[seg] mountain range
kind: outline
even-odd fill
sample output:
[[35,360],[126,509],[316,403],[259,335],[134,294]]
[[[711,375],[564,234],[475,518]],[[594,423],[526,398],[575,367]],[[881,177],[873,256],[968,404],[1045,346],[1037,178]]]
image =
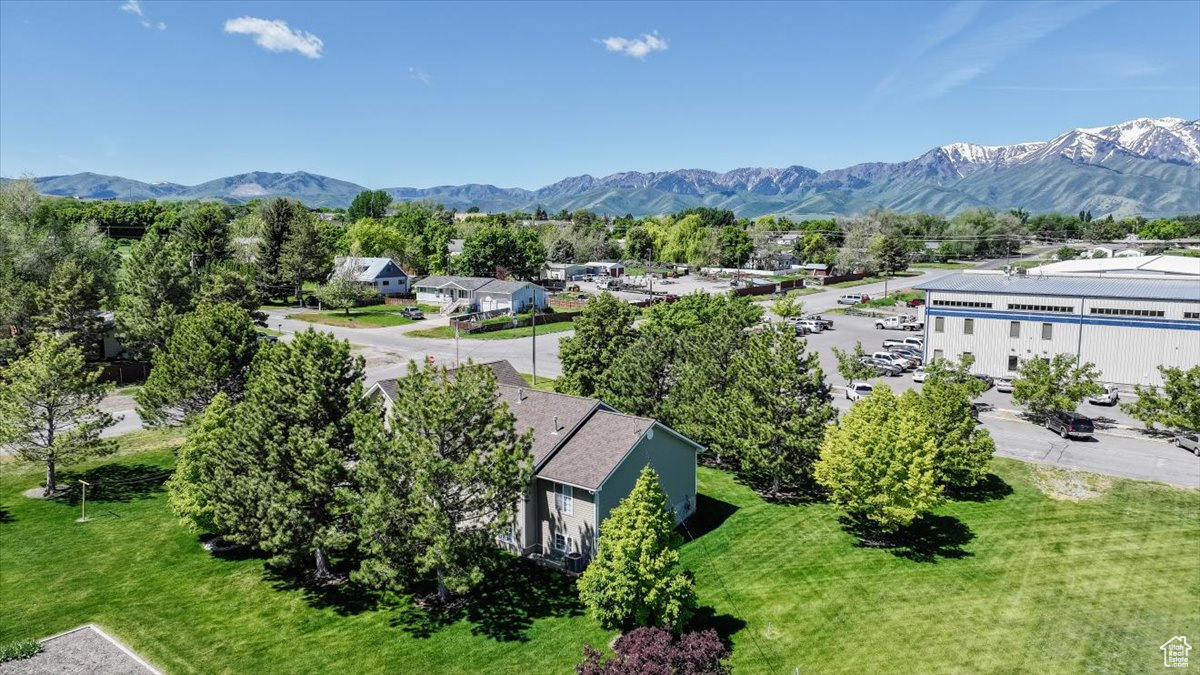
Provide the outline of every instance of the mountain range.
[[[906,162],[868,163],[822,172],[798,165],[781,168],[741,168],[723,173],[699,169],[652,172],[622,172],[602,177],[574,176],[535,190],[480,184],[452,185],[423,188],[383,188],[397,200],[430,200],[461,211],[475,205],[484,211],[532,210],[538,204],[550,211],[585,208],[605,214],[661,214],[696,206],[727,208],[745,217],[767,214],[810,216],[862,213],[874,208],[953,214],[973,207],[1020,208],[1034,212],[1091,210],[1094,216],[1167,215],[1200,211],[1200,121],[1169,118],[1141,118],[1108,127],[1072,129],[1048,141],[996,146],[956,143],[940,146]],[[218,199],[236,203],[269,196],[295,197],[310,206],[345,207],[365,186],[302,171],[290,173],[251,172],[190,186],[164,182],[152,183],[90,173],[36,178],[41,193],[93,199]]]

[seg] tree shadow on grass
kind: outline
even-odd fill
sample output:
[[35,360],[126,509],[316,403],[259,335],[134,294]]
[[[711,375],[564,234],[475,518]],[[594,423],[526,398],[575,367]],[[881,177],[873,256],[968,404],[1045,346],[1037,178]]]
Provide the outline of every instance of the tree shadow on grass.
[[893,533],[882,533],[871,524],[846,516],[839,520],[848,532],[859,538],[858,547],[888,549],[893,555],[918,562],[935,563],[940,559],[960,559],[974,555],[961,547],[974,539],[974,534],[963,522],[951,516],[928,514]]
[[162,491],[162,486],[172,474],[172,470],[148,464],[107,464],[81,472],[64,472],[60,474],[62,482],[70,485],[69,491],[57,499],[62,502],[74,506],[79,504],[83,496],[81,481],[87,482],[86,498],[88,502],[104,503],[125,502],[150,497]]
[[0,505],[0,524],[5,524],[15,522],[15,517],[8,511],[7,507]]
[[724,645],[732,651],[732,636],[747,627],[747,622],[737,617],[726,614],[718,615],[712,607],[706,606],[698,608],[689,623],[688,629],[693,631],[714,630]]
[[528,641],[527,631],[536,619],[551,617],[570,617],[582,614],[583,606],[578,597],[574,578],[559,571],[541,566],[529,560],[497,552],[483,583],[467,596],[442,605],[412,601],[397,611],[392,624],[417,637],[429,637],[444,627],[461,620],[472,623],[471,633],[503,642]]
[[1012,487],[997,475],[990,473],[976,485],[969,487],[948,486],[945,490],[945,494],[949,499],[958,501],[985,502],[1002,499],[1013,493]]
[[695,540],[718,528],[740,508],[730,503],[702,494],[697,494],[696,509],[693,515],[680,526],[689,540]]

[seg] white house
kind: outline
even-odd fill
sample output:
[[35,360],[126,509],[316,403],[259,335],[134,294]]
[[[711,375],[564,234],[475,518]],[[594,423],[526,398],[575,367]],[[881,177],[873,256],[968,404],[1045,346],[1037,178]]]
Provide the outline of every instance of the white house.
[[583,275],[587,273],[587,268],[585,265],[576,263],[560,263],[546,262],[542,271],[542,278],[554,280],[569,280],[577,276]]
[[489,311],[499,309],[508,309],[519,312],[534,308],[543,309],[548,305],[545,289],[530,282],[498,280],[493,278],[450,276],[430,276],[419,280],[413,286],[418,301],[442,305],[452,305],[451,310],[456,308],[467,311]]
[[382,296],[407,294],[410,289],[410,277],[393,261],[389,258],[344,258],[340,257],[335,260],[335,268],[334,275],[343,272],[346,266],[352,263],[358,263],[355,280],[371,286]]

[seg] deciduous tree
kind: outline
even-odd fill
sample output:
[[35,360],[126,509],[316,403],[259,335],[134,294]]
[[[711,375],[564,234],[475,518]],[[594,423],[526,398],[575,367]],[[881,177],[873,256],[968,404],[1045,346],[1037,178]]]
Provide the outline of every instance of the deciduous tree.
[[1158,366],[1163,379],[1162,388],[1135,386],[1136,400],[1121,406],[1125,411],[1151,428],[1158,424],[1171,429],[1194,433],[1200,431],[1200,365],[1186,370],[1175,367]]
[[1012,398],[1014,402],[1025,407],[1030,416],[1040,422],[1056,411],[1074,412],[1085,398],[1103,392],[1102,387],[1096,382],[1100,374],[1092,363],[1078,364],[1075,357],[1069,354],[1056,354],[1052,359],[1034,358],[1026,360],[1021,366],[1017,376],[1013,380]]
[[836,359],[838,372],[848,383],[868,380],[876,376],[876,371],[861,361],[867,355],[860,342],[856,342],[852,350],[847,351],[836,347],[832,348]]
[[556,383],[556,387],[560,392],[582,396],[593,396],[597,389],[599,378],[624,348],[634,340],[633,322],[639,314],[636,309],[609,293],[603,293],[599,296],[590,299],[584,309],[574,321],[574,334],[560,340],[560,360],[563,373]]
[[614,656],[605,660],[601,651],[588,645],[584,647],[585,660],[575,668],[577,675],[729,675],[731,668],[726,662],[730,654],[714,629],[684,633],[677,638],[670,631],[652,627],[644,627],[635,629],[618,637],[613,644]]
[[42,335],[33,341],[28,352],[0,372],[0,445],[9,445],[23,460],[44,463],[46,470],[45,495],[50,496],[56,488],[56,472],[58,467],[114,451],[114,444],[100,439],[100,432],[115,423],[114,418],[98,407],[111,386],[99,381],[100,368],[88,368],[80,350],[61,337]]
[[803,296],[798,291],[790,291],[783,295],[773,300],[771,306],[771,311],[777,316],[784,319],[803,315],[804,305],[800,298]]
[[936,467],[937,446],[922,415],[917,393],[912,390],[897,398],[886,385],[878,385],[870,396],[856,403],[842,418],[840,424],[828,427],[815,468],[816,481],[830,491],[830,500],[850,513],[856,521],[885,532],[893,532],[939,504],[941,494]]
[[359,305],[377,296],[377,291],[370,286],[358,280],[358,272],[361,267],[360,259],[355,256],[350,256],[340,263],[326,284],[317,289],[316,295],[324,305],[336,309],[343,309],[346,315],[349,315],[349,309]]
[[361,218],[381,219],[386,215],[387,209],[393,198],[386,192],[381,190],[360,192],[354,199],[346,212],[347,221],[355,221]]
[[646,465],[628,496],[622,499],[602,524],[597,554],[578,581],[581,598],[604,627],[626,629],[644,626],[653,626],[679,631],[693,612],[696,602],[692,579],[678,567],[680,537],[674,530],[675,520],[655,471]]

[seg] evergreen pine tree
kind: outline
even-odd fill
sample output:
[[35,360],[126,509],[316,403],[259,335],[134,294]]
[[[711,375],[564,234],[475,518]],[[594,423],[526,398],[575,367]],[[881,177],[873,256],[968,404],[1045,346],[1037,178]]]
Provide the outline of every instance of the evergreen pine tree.
[[118,282],[118,305],[115,312],[118,330],[123,344],[139,358],[149,359],[155,350],[164,346],[182,315],[191,309],[193,298],[192,279],[188,257],[176,243],[152,229],[142,239],[131,246],[129,258],[124,262]]
[[219,488],[223,483],[221,479],[222,469],[231,469],[218,464],[223,447],[231,443],[231,435],[234,419],[234,408],[229,399],[224,393],[218,393],[189,430],[185,441],[178,451],[175,471],[166,484],[168,492],[168,504],[174,513],[191,529],[204,532],[216,532],[217,527],[214,521],[213,505]]

